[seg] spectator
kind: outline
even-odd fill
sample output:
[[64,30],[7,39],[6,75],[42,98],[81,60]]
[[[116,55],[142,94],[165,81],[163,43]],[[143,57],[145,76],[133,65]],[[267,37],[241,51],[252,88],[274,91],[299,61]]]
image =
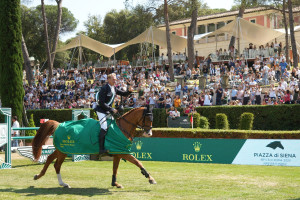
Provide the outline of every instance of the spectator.
[[175,108],[179,108],[181,105],[181,100],[178,94],[177,96],[176,94],[176,98],[174,100],[174,106]]
[[[18,128],[20,127],[17,116],[13,116],[12,119],[12,128]],[[12,130],[12,137],[16,137],[20,136],[20,134],[18,130]],[[12,147],[18,147],[19,145],[19,140],[12,140]]]
[[222,89],[220,84],[219,84],[217,89],[216,92],[216,105],[222,105],[221,101],[223,94],[223,89]]

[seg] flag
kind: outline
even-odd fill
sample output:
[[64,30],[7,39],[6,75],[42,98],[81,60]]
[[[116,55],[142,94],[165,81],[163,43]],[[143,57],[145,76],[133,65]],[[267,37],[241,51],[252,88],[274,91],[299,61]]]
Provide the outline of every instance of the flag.
[[193,112],[190,119],[190,120],[192,127],[193,130]]

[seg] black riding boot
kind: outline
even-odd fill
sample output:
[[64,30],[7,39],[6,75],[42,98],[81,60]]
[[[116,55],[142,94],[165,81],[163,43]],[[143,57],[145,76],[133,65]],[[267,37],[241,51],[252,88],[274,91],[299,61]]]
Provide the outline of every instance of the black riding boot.
[[104,149],[105,136],[107,132],[106,130],[102,129],[100,130],[99,139],[99,154],[109,153],[108,152],[108,150]]

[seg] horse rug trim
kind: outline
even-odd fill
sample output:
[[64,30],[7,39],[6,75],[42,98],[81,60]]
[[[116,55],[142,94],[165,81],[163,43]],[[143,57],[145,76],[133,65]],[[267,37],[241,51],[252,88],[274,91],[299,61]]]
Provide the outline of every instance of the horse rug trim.
[[[55,132],[53,136],[53,142],[55,147],[60,151],[66,154],[99,154],[99,139],[100,126],[99,121],[90,118],[88,119],[84,119],[77,121],[69,121],[60,123]],[[126,138],[117,125],[115,120],[108,119],[106,123],[110,124],[107,134],[105,138],[105,149],[109,150],[109,154],[131,154],[131,150],[132,142]]]

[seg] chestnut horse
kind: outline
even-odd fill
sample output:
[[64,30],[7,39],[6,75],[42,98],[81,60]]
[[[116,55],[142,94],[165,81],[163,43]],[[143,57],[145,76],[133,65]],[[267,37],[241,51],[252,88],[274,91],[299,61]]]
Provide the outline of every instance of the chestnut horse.
[[[151,111],[149,111],[149,108],[142,107],[140,108],[136,108],[129,111],[117,119],[117,124],[124,135],[132,142],[135,132],[136,128],[138,127],[144,130],[143,136],[152,136],[152,125],[153,117]],[[32,144],[33,154],[36,161],[41,156],[42,146],[45,142],[55,131],[59,124],[59,122],[52,120],[50,120],[40,125],[41,126],[33,140]],[[130,154],[113,154],[113,170],[112,181],[111,185],[120,188],[124,187],[116,181],[117,172],[120,160],[120,159],[124,159],[134,164],[141,169],[141,173],[148,179],[150,184],[156,184],[155,180],[145,169],[140,161]],[[56,160],[54,166],[57,176],[60,187],[61,186],[70,188],[70,186],[62,181],[60,172],[61,166],[65,159],[67,155],[56,149],[52,154],[48,156],[47,160],[43,168],[40,173],[34,176],[34,180],[41,178],[46,172],[48,167],[55,158]]]

